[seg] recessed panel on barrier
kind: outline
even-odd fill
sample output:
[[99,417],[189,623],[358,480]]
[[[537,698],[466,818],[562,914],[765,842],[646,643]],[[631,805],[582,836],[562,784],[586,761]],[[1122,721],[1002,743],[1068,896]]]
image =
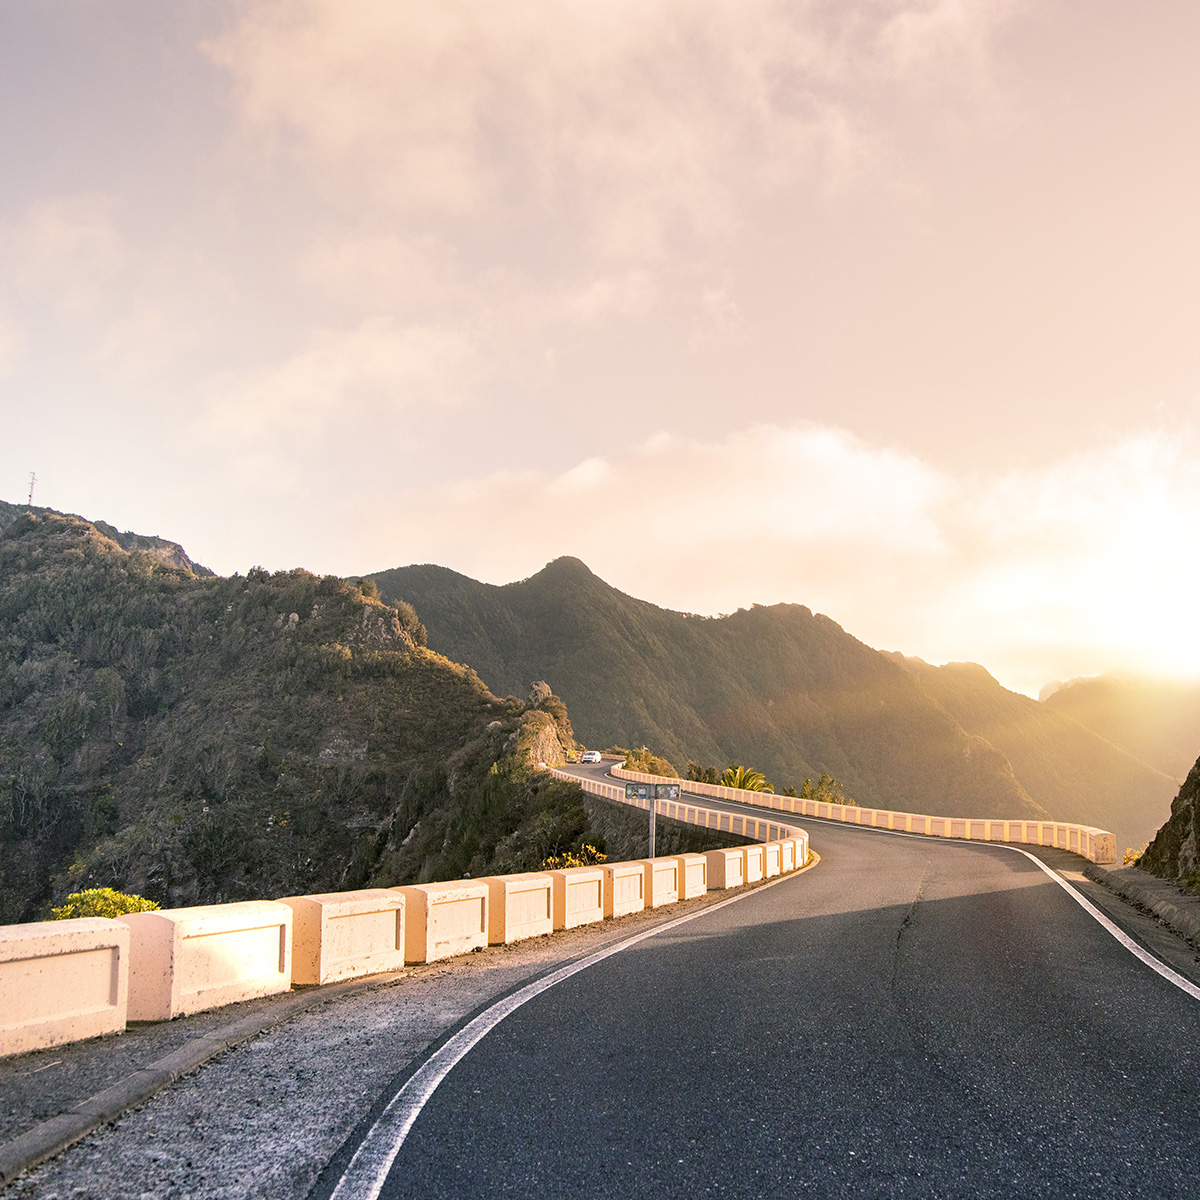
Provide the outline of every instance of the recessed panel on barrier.
[[504,944],[523,939],[550,933],[553,928],[552,915],[552,880],[547,873],[523,873],[485,878],[480,881],[487,884],[489,891],[488,940],[490,944]]
[[346,892],[282,898],[280,902],[288,905],[293,911],[292,951],[292,978],[294,984],[315,985],[400,969],[404,962],[404,897],[390,889],[361,889]]
[[745,860],[745,879],[748,884],[760,881],[764,878],[764,858],[762,845],[753,845],[744,848]]
[[679,867],[679,900],[686,900],[705,895],[708,889],[707,875],[708,863],[705,854],[683,854],[675,857]]
[[405,897],[405,962],[410,963],[428,962],[487,947],[489,885],[479,881],[452,881],[391,888]]
[[547,872],[552,882],[552,920],[554,929],[565,929],[604,920],[604,875],[601,866],[568,868]]
[[285,904],[269,901],[248,901],[236,903],[126,914],[116,919],[130,927],[129,1020],[161,1020],[290,990],[291,983],[291,938],[292,910]]
[[743,848],[730,848],[710,851],[705,854],[708,866],[708,886],[710,890],[724,889],[742,886],[745,881],[745,853]]
[[653,858],[640,861],[645,873],[645,906],[652,908],[677,902],[679,898],[679,865],[674,857]]
[[84,918],[0,926],[0,1057],[125,1030],[128,995],[129,927],[103,918]]
[[604,865],[604,917],[618,917],[642,910],[646,905],[645,869],[640,861]]

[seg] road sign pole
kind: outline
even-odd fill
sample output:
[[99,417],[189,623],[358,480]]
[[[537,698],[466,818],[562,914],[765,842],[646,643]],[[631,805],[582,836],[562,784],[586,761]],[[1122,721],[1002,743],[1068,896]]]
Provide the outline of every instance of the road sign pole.
[[655,858],[655,823],[657,802],[652,788],[650,793],[648,805],[649,809],[649,843],[648,858]]

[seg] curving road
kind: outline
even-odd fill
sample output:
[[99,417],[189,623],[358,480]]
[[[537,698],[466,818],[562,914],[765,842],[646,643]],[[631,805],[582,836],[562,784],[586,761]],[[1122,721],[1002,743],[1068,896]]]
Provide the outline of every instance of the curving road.
[[[1194,1196],[1200,1187],[1200,1003],[1139,962],[1031,861],[1002,848],[901,837],[809,822],[821,867],[760,889],[630,947],[547,989],[509,1015],[460,1060],[429,1098],[400,1148],[381,1191],[387,1198],[770,1196]],[[329,1172],[313,1195],[330,1195],[338,1178]]]

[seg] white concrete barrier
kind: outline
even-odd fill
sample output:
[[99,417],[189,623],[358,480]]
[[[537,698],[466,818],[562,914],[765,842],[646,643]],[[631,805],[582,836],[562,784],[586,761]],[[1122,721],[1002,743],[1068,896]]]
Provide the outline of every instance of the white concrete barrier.
[[657,857],[653,859],[639,860],[645,873],[645,903],[647,908],[654,908],[678,902],[680,892],[679,884],[680,872],[679,864],[674,857]]
[[604,872],[600,866],[559,869],[547,872],[552,882],[552,920],[554,929],[566,929],[604,920]]
[[128,998],[129,927],[101,917],[0,926],[0,1057],[125,1030]]
[[603,865],[604,881],[604,917],[617,917],[643,910],[646,906],[646,874],[643,864],[639,861]]
[[761,881],[764,877],[764,861],[763,846],[759,844],[742,848],[745,856],[745,883],[751,883]]
[[706,853],[708,876],[708,886],[710,890],[719,890],[742,886],[745,882],[745,854],[743,848],[730,848],[710,851]]
[[686,900],[698,897],[707,893],[708,888],[707,871],[708,864],[705,854],[686,854],[674,856],[679,866],[679,900]]
[[763,877],[767,879],[776,877],[782,873],[782,853],[780,843],[776,841],[763,844]]
[[405,963],[425,963],[487,947],[488,941],[489,886],[482,881],[449,881],[399,887],[392,889],[405,897]]
[[125,914],[117,919],[130,929],[129,1020],[157,1021],[290,990],[292,910],[288,905],[270,901],[248,901],[237,903]]
[[[1116,838],[1110,831],[1079,824],[972,818],[953,818],[831,804],[813,799],[780,796],[690,781],[683,781],[686,792],[807,816],[941,837],[992,840],[1066,848],[1098,864],[1116,862]],[[612,775],[623,780],[650,783],[682,782],[613,766],[609,769]],[[772,841],[784,834],[763,833],[752,820],[734,818],[734,824],[719,827]],[[997,832],[1002,826],[1006,830],[1002,835]]]
[[315,985],[400,969],[404,964],[404,897],[389,889],[364,889],[352,891],[280,898],[292,911],[292,983],[298,985]]
[[783,839],[779,842],[781,855],[781,873],[788,873],[795,869],[796,865],[795,848],[795,841],[792,839]]
[[480,879],[489,887],[488,918],[488,944],[505,944],[527,938],[548,934],[553,931],[552,908],[552,880],[547,873],[523,873]]

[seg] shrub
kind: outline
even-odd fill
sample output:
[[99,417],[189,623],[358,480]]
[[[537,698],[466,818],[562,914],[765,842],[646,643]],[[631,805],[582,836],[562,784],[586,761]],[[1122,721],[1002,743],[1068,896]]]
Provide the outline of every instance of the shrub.
[[51,910],[51,919],[58,920],[91,917],[113,918],[128,913],[158,910],[160,906],[155,902],[137,895],[122,893],[108,887],[88,889],[68,895],[63,906]]
[[576,867],[597,865],[607,860],[607,855],[599,850],[593,845],[584,842],[577,852],[573,851],[567,851],[561,854],[548,857],[542,862],[540,870],[559,870]]
[[678,773],[668,761],[650,752],[644,745],[643,747],[628,751],[624,765],[624,769],[671,778],[678,778]]

